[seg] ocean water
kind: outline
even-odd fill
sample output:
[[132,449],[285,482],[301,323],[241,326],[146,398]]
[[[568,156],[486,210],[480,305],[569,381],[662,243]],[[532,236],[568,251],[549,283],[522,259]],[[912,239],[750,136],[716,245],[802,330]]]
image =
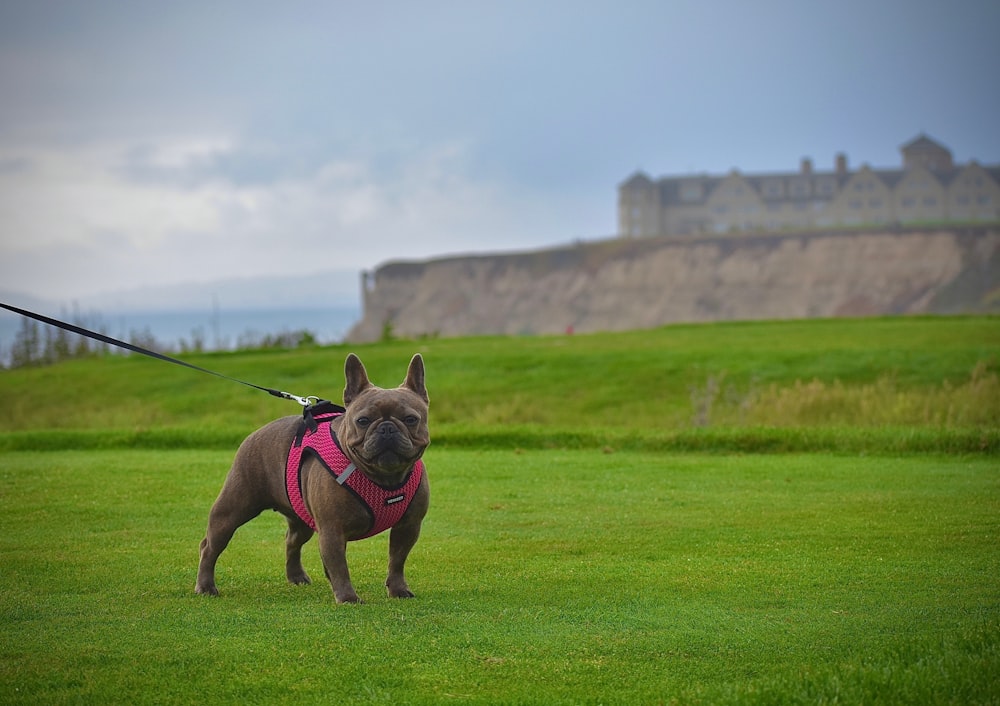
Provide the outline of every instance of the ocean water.
[[[185,345],[190,348],[199,339],[204,350],[229,350],[258,343],[268,336],[309,330],[320,344],[341,342],[350,328],[361,316],[360,308],[321,308],[260,310],[225,310],[124,312],[110,313],[84,313],[78,316],[69,313],[39,312],[45,315],[84,327],[124,341],[152,336],[158,346],[178,352]],[[8,363],[11,348],[22,325],[22,316],[0,309],[0,361]],[[40,332],[49,327],[38,322]]]

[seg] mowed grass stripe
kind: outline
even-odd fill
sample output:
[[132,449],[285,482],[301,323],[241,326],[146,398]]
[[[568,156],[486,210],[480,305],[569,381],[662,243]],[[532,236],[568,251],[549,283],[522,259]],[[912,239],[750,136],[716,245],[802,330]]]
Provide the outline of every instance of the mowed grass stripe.
[[2,634],[0,702],[187,703],[191,702],[366,703],[786,703],[904,701],[926,703],[989,703],[1000,693],[1000,475],[991,457],[856,457],[821,454],[700,455],[586,450],[432,449],[426,458],[432,481],[432,509],[407,569],[417,600],[390,600],[384,595],[385,535],[350,545],[352,577],[367,605],[337,607],[322,573],[314,540],[305,546],[304,561],[315,582],[309,587],[288,586],[283,577],[283,521],[271,512],[241,529],[219,563],[219,600],[193,595],[198,540],[232,454],[224,451],[81,451],[0,453],[0,529]]

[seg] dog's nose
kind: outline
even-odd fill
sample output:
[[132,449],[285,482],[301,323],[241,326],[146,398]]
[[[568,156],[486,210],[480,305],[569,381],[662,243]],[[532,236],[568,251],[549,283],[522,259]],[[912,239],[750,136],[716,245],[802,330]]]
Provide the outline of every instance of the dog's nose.
[[384,421],[379,424],[377,428],[377,432],[379,435],[386,436],[392,435],[397,433],[397,428],[392,422],[388,421]]

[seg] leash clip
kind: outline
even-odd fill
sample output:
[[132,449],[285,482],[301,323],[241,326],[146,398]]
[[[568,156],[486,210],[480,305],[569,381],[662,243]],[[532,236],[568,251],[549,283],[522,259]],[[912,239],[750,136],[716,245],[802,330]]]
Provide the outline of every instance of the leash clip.
[[285,399],[294,400],[304,407],[307,407],[320,401],[320,398],[313,396],[299,396],[286,392],[280,392],[280,396]]

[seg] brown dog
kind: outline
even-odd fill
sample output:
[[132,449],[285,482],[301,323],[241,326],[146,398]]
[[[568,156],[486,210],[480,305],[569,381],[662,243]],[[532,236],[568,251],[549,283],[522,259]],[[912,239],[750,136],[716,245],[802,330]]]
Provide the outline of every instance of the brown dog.
[[[429,484],[420,459],[428,443],[428,397],[425,386],[423,361],[419,353],[412,358],[404,383],[396,389],[382,389],[372,385],[359,358],[351,353],[345,361],[344,413],[318,425],[312,419],[295,416],[281,418],[255,431],[241,444],[222,489],[210,512],[206,537],[201,541],[196,593],[219,595],[214,578],[216,561],[238,528],[268,508],[280,512],[289,520],[286,541],[286,576],[293,585],[311,582],[301,563],[301,546],[317,531],[323,565],[338,603],[360,601],[351,582],[346,559],[346,542],[375,534],[390,523],[388,575],[386,585],[389,597],[414,597],[404,577],[404,563],[417,540],[429,503]],[[291,450],[297,453],[312,443],[324,443],[330,448],[334,442],[346,457],[339,475],[331,462],[320,460],[319,452],[301,452],[301,463],[288,463]],[[383,511],[397,514],[386,521]],[[294,482],[286,482],[286,466]]]

